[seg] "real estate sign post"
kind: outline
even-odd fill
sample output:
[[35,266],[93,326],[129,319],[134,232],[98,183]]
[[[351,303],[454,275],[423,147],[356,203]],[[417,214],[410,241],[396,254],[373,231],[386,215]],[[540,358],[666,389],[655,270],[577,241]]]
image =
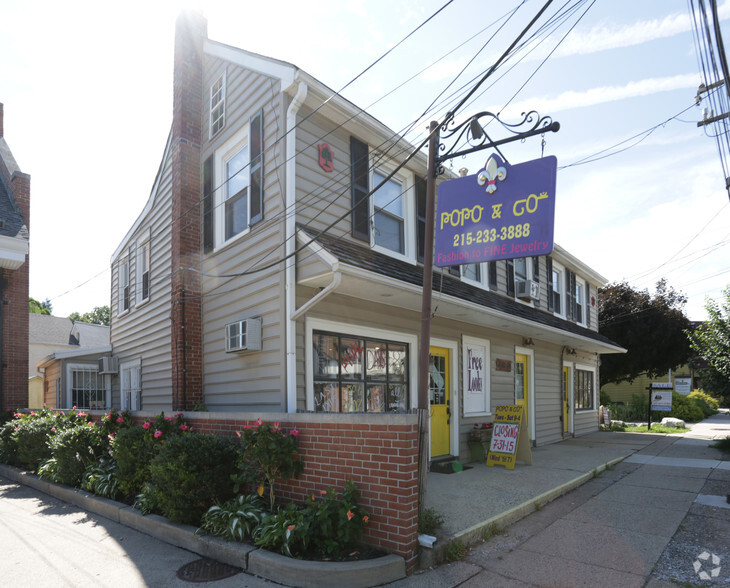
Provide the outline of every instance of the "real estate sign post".
[[672,407],[672,394],[673,384],[669,382],[651,382],[648,388],[649,392],[648,425],[648,430],[651,430],[651,414],[652,410],[661,411],[671,411]]

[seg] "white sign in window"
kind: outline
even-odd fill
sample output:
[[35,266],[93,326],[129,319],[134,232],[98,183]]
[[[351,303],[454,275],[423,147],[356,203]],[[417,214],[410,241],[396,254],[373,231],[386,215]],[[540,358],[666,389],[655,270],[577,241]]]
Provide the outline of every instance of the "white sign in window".
[[464,337],[462,346],[463,362],[464,416],[474,416],[490,414],[490,348],[489,341],[485,340]]

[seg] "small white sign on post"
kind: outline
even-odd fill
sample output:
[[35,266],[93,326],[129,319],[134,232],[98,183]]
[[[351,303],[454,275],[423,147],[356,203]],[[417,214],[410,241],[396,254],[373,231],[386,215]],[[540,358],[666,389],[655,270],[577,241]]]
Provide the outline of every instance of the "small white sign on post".
[[672,411],[672,390],[673,384],[671,383],[660,382],[658,383],[654,382],[650,384],[651,388],[651,408],[655,411]]
[[691,393],[691,377],[675,377],[674,381],[675,385],[675,391],[680,394],[687,396]]

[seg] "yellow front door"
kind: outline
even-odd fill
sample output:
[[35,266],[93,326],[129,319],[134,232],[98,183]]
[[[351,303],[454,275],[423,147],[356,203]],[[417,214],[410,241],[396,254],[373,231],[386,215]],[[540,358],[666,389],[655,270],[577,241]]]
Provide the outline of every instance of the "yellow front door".
[[524,424],[524,431],[529,431],[529,390],[528,386],[529,376],[528,370],[529,368],[527,355],[521,354],[515,354],[515,404],[524,408],[523,422]]
[[563,393],[563,432],[568,434],[569,430],[569,384],[570,386],[569,367],[564,365],[563,370],[563,387],[562,385]]
[[450,454],[450,388],[449,383],[450,379],[449,368],[450,352],[448,348],[431,347],[429,365],[430,420],[431,458]]

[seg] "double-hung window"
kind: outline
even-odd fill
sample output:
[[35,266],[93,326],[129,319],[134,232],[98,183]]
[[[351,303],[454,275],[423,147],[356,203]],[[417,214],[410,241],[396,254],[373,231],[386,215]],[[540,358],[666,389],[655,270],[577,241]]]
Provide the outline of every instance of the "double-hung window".
[[139,359],[134,361],[121,363],[120,367],[121,391],[121,409],[133,411],[140,410],[141,406],[141,363]]
[[[372,240],[374,245],[405,255],[405,207],[402,184],[393,177],[384,183],[372,196]],[[375,170],[373,174],[373,185],[377,186],[386,180],[387,175]]]
[[575,321],[580,324],[584,324],[585,320],[585,315],[586,311],[584,291],[583,283],[576,279],[575,290]]
[[119,314],[123,313],[129,310],[131,303],[130,278],[130,261],[128,256],[120,262],[118,272],[118,292]]
[[147,240],[138,245],[138,249],[136,269],[137,275],[137,305],[149,300],[150,294],[150,242],[148,238]]
[[[263,218],[263,115],[261,111],[251,118],[250,122],[234,135],[219,148],[212,159],[206,162],[204,172],[207,199],[215,186],[213,207],[204,202],[206,220],[204,224],[204,242],[209,244],[210,232],[214,230],[216,247],[220,247],[248,231],[252,225]],[[207,218],[216,220],[212,223],[208,222]]]
[[565,272],[564,267],[548,257],[547,262],[548,296],[548,310],[552,310],[558,316],[565,316],[565,306],[566,300],[564,284],[565,284],[564,278]]
[[225,106],[226,84],[226,77],[224,73],[214,82],[210,89],[210,137],[213,137],[225,127]]
[[465,281],[475,283],[482,286],[482,269],[481,264],[470,264],[466,265],[461,265],[461,276]]
[[[390,171],[386,165],[380,166],[378,161],[371,160],[368,145],[351,136],[350,144],[351,172],[352,236],[357,239],[368,242],[370,246],[384,253],[410,261],[415,261],[416,256],[422,257],[422,239],[417,240],[417,236],[425,232],[425,184],[419,182],[418,187],[414,183],[414,175],[403,170],[390,177]],[[416,191],[420,205],[416,206]]]

